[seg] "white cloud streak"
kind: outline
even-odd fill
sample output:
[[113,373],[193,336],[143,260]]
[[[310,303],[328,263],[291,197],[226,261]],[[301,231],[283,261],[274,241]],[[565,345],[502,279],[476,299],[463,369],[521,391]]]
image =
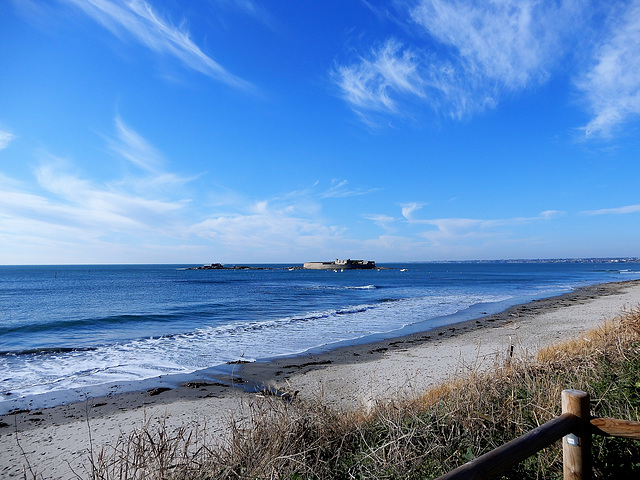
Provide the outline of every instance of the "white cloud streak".
[[610,136],[615,128],[640,114],[640,1],[635,0],[612,21],[609,34],[596,49],[594,66],[577,82],[578,88],[584,92],[590,109],[594,116],[584,128],[586,136]]
[[[9,263],[18,257],[24,260],[25,248],[33,252],[30,262],[47,263],[64,254],[65,261],[74,263],[72,252],[78,252],[78,258],[85,262],[122,263],[125,253],[129,258],[137,252],[149,261],[162,261],[162,255],[170,253],[177,262],[186,251],[195,251],[200,256],[215,251],[217,260],[241,259],[245,261],[291,261],[293,257],[303,259],[312,251],[325,256],[338,245],[346,243],[347,228],[329,225],[313,213],[309,214],[297,204],[298,199],[263,199],[245,203],[226,205],[226,211],[190,208],[193,203],[180,199],[164,199],[151,195],[143,196],[95,182],[71,173],[63,161],[50,157],[33,170],[41,192],[34,194],[21,189],[20,183],[2,176],[3,190],[0,196],[0,243],[4,246],[0,255],[0,263]],[[154,252],[145,250],[144,245],[166,246]]]
[[397,220],[393,217],[388,215],[382,214],[376,214],[372,215],[366,215],[365,218],[374,222],[380,225],[387,225],[396,221]]
[[347,227],[330,225],[322,216],[319,199],[364,194],[356,189],[348,189],[346,180],[332,182],[328,195],[316,187],[295,191],[277,197],[248,200],[241,195],[225,193],[226,203],[206,206],[192,198],[180,198],[173,188],[166,188],[168,182],[182,180],[164,169],[164,164],[168,162],[160,151],[118,117],[115,122],[116,137],[107,140],[116,156],[141,170],[136,178],[125,177],[99,182],[75,172],[74,163],[50,155],[44,156],[32,171],[36,181],[34,185],[27,188],[20,182],[0,173],[0,263],[21,262],[50,263],[55,257],[71,263],[82,262],[164,261],[163,253],[170,252],[177,262],[186,251],[196,256],[215,248],[219,259],[251,258],[255,261],[291,261],[291,257],[304,259],[310,250],[320,255],[335,254],[334,246],[349,244]]
[[[118,119],[115,124],[119,135],[119,147],[114,149],[124,159],[141,167],[145,175],[136,179],[119,179],[111,183],[94,181],[74,172],[72,163],[50,155],[44,155],[37,166],[32,169],[36,182],[27,189],[21,182],[0,174],[2,189],[0,196],[0,235],[6,256],[0,262],[19,258],[23,261],[48,263],[54,258],[47,255],[61,255],[67,262],[72,261],[74,252],[82,253],[82,259],[92,258],[96,261],[121,262],[122,258],[102,256],[104,251],[122,251],[134,242],[136,251],[143,249],[140,245],[171,241],[181,237],[183,230],[183,216],[189,200],[178,198],[166,188],[167,182],[175,186],[176,176],[162,170],[160,161],[154,161],[162,156],[143,138]],[[137,193],[142,183],[147,187],[144,194]]]
[[543,2],[532,0],[508,0],[473,2],[454,0],[423,0],[411,13],[413,20],[441,43],[449,46],[459,53],[464,71],[477,79],[492,80],[511,89],[522,88],[545,80],[548,76],[547,65],[555,57],[559,39],[557,22],[565,16],[567,7],[572,2],[565,2],[556,7],[556,2]]
[[9,132],[4,131],[0,131],[0,150],[2,150],[8,147],[8,146],[15,137],[15,135]]
[[[388,39],[368,53],[334,69],[334,79],[345,100],[366,124],[377,125],[376,115],[387,114],[397,117],[413,117],[416,109],[430,109],[441,115],[454,119],[462,119],[496,106],[505,96],[544,84],[555,72],[561,60],[579,62],[592,56],[590,66],[576,76],[575,83],[592,117],[582,129],[587,137],[609,137],[620,127],[640,114],[640,0],[621,1],[610,5],[570,0],[418,0],[412,4],[400,3],[400,11],[406,22],[418,27],[426,35],[423,40],[402,41],[397,38]],[[568,54],[575,45],[578,54],[572,58]],[[573,71],[584,69],[576,63]]]
[[387,232],[394,232],[398,229],[395,226],[396,218],[388,215],[382,214],[372,214],[370,215],[364,215],[364,218],[374,222],[374,224],[381,228]]
[[147,2],[140,0],[60,0],[75,5],[87,15],[119,38],[123,39],[129,36],[156,53],[169,56],[178,60],[185,66],[236,88],[245,89],[252,89],[252,84],[232,74],[200,49],[192,40],[189,33],[183,26],[177,27],[161,17]]
[[[410,115],[417,104],[454,119],[461,119],[496,106],[505,95],[543,84],[548,80],[573,45],[579,46],[582,54],[594,56],[590,66],[575,82],[593,116],[583,129],[587,137],[609,137],[620,125],[640,116],[640,0],[625,1],[612,5],[600,5],[570,0],[490,0],[484,1],[450,0],[419,0],[411,6],[401,4],[402,13],[429,36],[422,42],[412,39],[410,44],[390,38],[379,47],[350,64],[337,67],[334,72],[334,78],[344,98],[366,123],[373,124],[371,114],[387,113],[397,116]],[[596,26],[592,37],[589,32],[594,19],[603,17],[606,28]]]
[[129,184],[137,191],[149,191],[156,192],[163,189],[180,187],[196,179],[200,175],[184,178],[165,170],[165,166],[168,162],[164,155],[137,132],[125,123],[120,117],[115,117],[116,137],[108,140],[109,146],[118,158],[126,160],[142,172],[142,176],[121,179],[120,184]]
[[114,190],[104,186],[98,186],[87,180],[65,172],[56,161],[44,163],[35,169],[35,174],[39,184],[48,194],[53,194],[58,201],[48,210],[52,218],[59,218],[54,212],[59,211],[64,212],[64,216],[73,222],[90,227],[104,227],[112,231],[116,231],[122,228],[150,228],[155,231],[171,222],[171,214],[184,207],[184,201],[167,201],[146,198],[126,192]]
[[640,212],[640,205],[630,205],[626,206],[614,208],[610,208],[582,212],[585,214],[588,215],[611,215],[628,214]]
[[320,198],[342,198],[354,196],[359,196],[374,193],[381,190],[377,188],[364,189],[360,188],[348,188],[348,180],[341,180],[333,179],[330,188],[320,194]]
[[403,204],[401,205],[402,211],[402,216],[406,219],[410,221],[414,220],[413,214],[417,211],[424,207],[427,203],[411,202],[412,203]]
[[508,241],[509,235],[499,231],[505,228],[515,227],[541,221],[548,221],[563,216],[564,212],[548,210],[532,217],[516,217],[504,219],[445,218],[433,219],[415,219],[413,215],[415,208],[411,208],[407,215],[405,211],[406,205],[403,209],[403,214],[409,223],[419,225],[428,225],[436,228],[421,232],[420,236],[429,240],[436,248],[450,248],[456,245],[463,245],[470,246],[478,242],[483,242],[489,239],[499,239],[504,242]]
[[334,77],[346,101],[361,115],[366,116],[366,111],[396,113],[405,110],[411,102],[418,102],[450,117],[461,118],[495,106],[505,92],[516,91],[545,82],[549,76],[549,69],[563,54],[562,40],[580,8],[571,0],[560,2],[529,0],[500,0],[471,2],[458,0],[422,0],[405,12],[410,21],[419,26],[435,43],[425,42],[408,46],[396,39],[390,39],[366,56],[361,57],[353,64],[336,68]]
[[424,97],[424,82],[419,72],[420,62],[419,57],[409,49],[402,46],[398,41],[391,39],[386,42],[378,49],[373,51],[369,58],[361,57],[356,64],[337,68],[334,74],[336,81],[342,89],[344,98],[357,109],[389,111],[394,112],[398,110],[397,103],[394,97],[401,95],[407,95],[420,98]]
[[115,119],[118,141],[111,141],[111,147],[114,152],[126,159],[143,170],[150,172],[158,172],[164,163],[164,159],[161,153],[152,146],[142,137],[135,131],[129,127],[118,117]]
[[285,208],[273,208],[268,201],[263,200],[252,203],[248,212],[213,216],[190,227],[190,233],[202,238],[213,240],[218,246],[227,250],[240,252],[255,249],[263,253],[275,249],[274,253],[281,256],[291,255],[297,252],[315,245],[318,249],[322,249],[328,244],[330,239],[337,240],[344,231],[340,228],[327,226],[315,220],[293,215]]

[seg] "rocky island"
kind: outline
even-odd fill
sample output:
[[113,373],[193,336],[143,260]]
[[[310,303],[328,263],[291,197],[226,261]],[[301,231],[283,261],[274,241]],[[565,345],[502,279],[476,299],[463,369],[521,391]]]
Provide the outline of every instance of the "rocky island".
[[226,267],[220,263],[213,263],[197,267],[190,267],[186,269],[191,270],[269,270],[273,268],[267,267],[258,267],[242,265],[237,265]]

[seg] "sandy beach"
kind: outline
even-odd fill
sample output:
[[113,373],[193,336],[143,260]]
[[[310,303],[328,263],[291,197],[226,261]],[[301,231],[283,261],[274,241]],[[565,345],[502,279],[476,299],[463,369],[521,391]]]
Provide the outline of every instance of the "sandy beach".
[[571,293],[512,307],[505,311],[451,326],[368,344],[354,344],[324,353],[304,355],[272,361],[238,365],[233,386],[214,383],[191,382],[170,390],[113,394],[79,403],[44,409],[27,410],[0,417],[0,478],[22,478],[25,471],[29,479],[34,474],[46,479],[69,479],[88,476],[90,448],[97,452],[102,445],[113,445],[119,437],[148,422],[164,421],[169,427],[207,425],[211,435],[223,438],[230,418],[242,418],[253,395],[244,387],[265,385],[275,390],[297,392],[301,399],[316,399],[341,408],[367,407],[385,399],[414,395],[444,380],[474,370],[488,368],[512,353],[517,356],[530,355],[544,346],[580,336],[581,332],[594,328],[623,311],[640,306],[640,280],[585,287]]

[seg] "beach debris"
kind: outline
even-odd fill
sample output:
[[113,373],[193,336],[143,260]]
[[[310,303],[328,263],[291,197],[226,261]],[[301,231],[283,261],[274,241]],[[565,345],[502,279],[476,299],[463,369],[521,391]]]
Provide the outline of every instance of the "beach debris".
[[189,381],[184,384],[184,387],[193,389],[197,389],[202,388],[215,386],[220,387],[227,387],[228,385],[219,382],[197,381]]
[[369,354],[380,353],[386,352],[389,349],[385,347],[383,347],[381,348],[373,349],[368,352]]
[[147,390],[147,394],[150,396],[155,396],[167,391],[171,390],[170,388],[166,387],[159,387],[153,389]]
[[290,402],[294,401],[300,392],[298,389],[293,392],[286,391],[276,388],[264,386],[261,390],[257,392],[257,396],[265,397],[269,396],[273,396],[278,397],[285,401],[290,403]]
[[28,409],[15,409],[8,412],[7,415],[14,415],[26,413],[28,413],[31,411]]
[[330,360],[322,360],[320,361],[313,361],[300,364],[292,364],[284,366],[281,368],[287,369],[294,368],[301,369],[306,367],[313,366],[327,365],[332,363],[332,361]]

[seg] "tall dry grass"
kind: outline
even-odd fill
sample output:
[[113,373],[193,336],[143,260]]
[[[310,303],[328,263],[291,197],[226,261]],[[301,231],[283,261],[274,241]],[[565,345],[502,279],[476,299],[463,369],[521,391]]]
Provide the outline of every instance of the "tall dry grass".
[[[560,414],[560,393],[565,388],[582,389],[592,396],[593,415],[640,420],[640,311],[632,309],[580,338],[541,350],[535,358],[514,357],[506,359],[488,373],[472,373],[468,377],[443,384],[410,401],[385,400],[369,411],[341,411],[316,402],[293,400],[275,395],[266,395],[250,402],[248,420],[230,422],[229,437],[223,442],[214,442],[207,438],[206,428],[193,431],[182,429],[171,430],[163,423],[149,424],[120,440],[116,446],[92,455],[91,471],[93,479],[205,479],[303,478],[334,479],[434,478],[536,427]],[[640,477],[640,442],[603,439],[594,442],[596,479],[611,475]],[[556,444],[525,461],[502,478],[561,479],[561,448]]]

